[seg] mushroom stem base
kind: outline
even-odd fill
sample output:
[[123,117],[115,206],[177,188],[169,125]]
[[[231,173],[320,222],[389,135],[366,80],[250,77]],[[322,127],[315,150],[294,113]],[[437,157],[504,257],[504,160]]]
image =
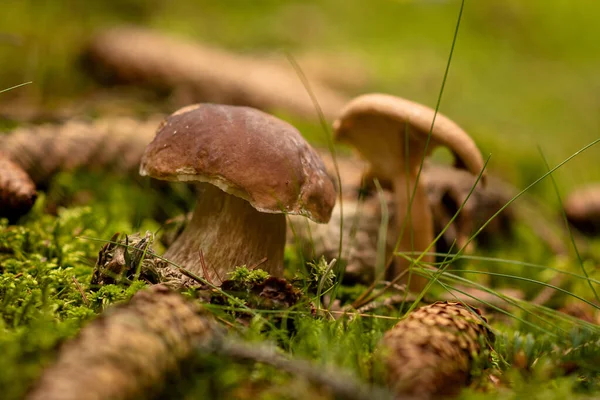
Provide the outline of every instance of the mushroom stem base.
[[[398,234],[403,233],[399,239],[398,252],[413,252],[409,256],[414,259],[419,257],[418,252],[424,252],[429,246],[433,240],[433,219],[425,186],[420,182],[416,182],[416,176],[408,179],[409,186],[405,176],[403,176],[396,179],[393,184],[397,205],[397,214]],[[424,288],[429,280],[413,272],[410,276],[409,290],[418,291]],[[392,273],[394,277],[410,268],[412,262],[398,255],[395,259],[395,266]],[[434,257],[430,255],[423,255],[419,262],[429,263],[434,261]],[[410,212],[408,214],[408,207],[416,184],[416,189]],[[401,282],[408,282],[408,272]],[[434,247],[427,252],[435,252]]]
[[[246,265],[250,267],[258,264],[260,268],[275,276],[281,276],[283,272],[283,253],[285,244],[286,222],[284,214],[276,214],[262,213],[253,208],[247,201],[235,196],[228,194],[209,184],[199,184],[199,196],[191,222],[184,231],[164,254],[165,258],[194,274],[206,278],[214,284],[220,284],[235,267]],[[185,286],[197,284],[176,271],[174,267],[169,266]],[[204,268],[201,259],[201,253],[204,258]]]

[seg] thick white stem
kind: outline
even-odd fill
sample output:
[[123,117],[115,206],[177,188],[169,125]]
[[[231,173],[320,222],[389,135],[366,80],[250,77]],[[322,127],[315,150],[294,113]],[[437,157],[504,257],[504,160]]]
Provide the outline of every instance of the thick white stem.
[[[424,252],[433,240],[433,221],[425,186],[418,182],[410,213],[408,213],[408,209],[415,184],[415,176],[402,175],[396,178],[393,183],[396,200],[398,234],[403,233],[399,240],[398,252],[414,252],[408,255],[414,259],[419,257],[419,252]],[[394,277],[410,268],[411,262],[400,256],[395,258],[395,268],[393,268],[393,275]],[[427,279],[420,276],[413,272],[410,279],[410,290],[416,291],[423,289],[427,282]],[[421,258],[421,262],[428,263],[434,260],[433,255],[426,255]],[[408,282],[408,272],[405,277],[401,282]],[[433,247],[429,252],[436,251]]]
[[[164,257],[180,266],[197,275],[202,276],[217,284],[228,278],[227,273],[232,271],[235,266],[247,265],[249,267],[267,259],[258,266],[275,276],[281,276],[283,272],[283,254],[285,243],[286,223],[284,214],[271,214],[258,212],[247,201],[224,192],[210,184],[200,184],[197,204],[190,224],[165,253]],[[201,250],[206,264],[206,276],[202,267],[200,254]]]

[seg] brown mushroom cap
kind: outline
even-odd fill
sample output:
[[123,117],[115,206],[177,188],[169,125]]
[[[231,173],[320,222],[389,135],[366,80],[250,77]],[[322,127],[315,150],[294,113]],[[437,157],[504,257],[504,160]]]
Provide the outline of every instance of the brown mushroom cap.
[[[334,124],[337,139],[343,141],[352,133],[354,137],[364,136],[366,141],[356,148],[372,163],[382,156],[385,152],[391,152],[390,157],[397,158],[398,146],[404,148],[403,140],[399,134],[394,138],[377,138],[375,133],[390,131],[390,129],[378,129],[378,127],[385,128],[393,127],[392,131],[401,132],[405,129],[409,134],[409,148],[422,148],[414,142],[424,143],[430,131],[435,111],[429,107],[398,97],[385,94],[373,93],[357,97],[345,106]],[[483,159],[475,143],[466,132],[455,123],[441,113],[437,113],[428,150],[428,154],[437,146],[446,146],[455,156],[457,167],[463,167],[476,176],[480,173],[484,165]],[[369,152],[367,146],[370,142],[373,147],[373,154],[364,154]],[[481,181],[485,183],[485,171]],[[365,130],[365,135],[361,135],[361,130]],[[385,143],[378,143],[381,139]],[[416,154],[419,158],[423,154]]]
[[335,202],[335,191],[333,183],[327,174],[322,161],[293,126],[264,112],[249,107],[229,106],[205,103],[186,107],[169,116],[159,128],[154,140],[148,146],[140,164],[140,174],[159,179],[174,181],[197,181],[211,183],[225,192],[246,200],[259,212],[299,214],[306,216],[317,222],[328,222]]

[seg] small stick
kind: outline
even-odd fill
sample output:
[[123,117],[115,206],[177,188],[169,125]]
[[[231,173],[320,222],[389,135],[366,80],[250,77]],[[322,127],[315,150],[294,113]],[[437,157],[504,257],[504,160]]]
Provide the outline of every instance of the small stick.
[[253,270],[268,260],[268,258],[266,257],[264,257],[255,264],[249,268],[247,269],[252,270]]
[[373,301],[367,304],[356,310],[360,314],[375,310],[376,309],[382,307],[391,307],[395,305],[404,303],[405,302],[412,302],[416,300],[416,297],[407,297],[403,295],[393,295],[390,297],[378,302],[377,301]]
[[[210,279],[208,274],[208,270],[202,249],[201,248],[199,253],[200,257],[200,261],[202,266],[203,272],[205,275],[205,279],[210,283],[215,286],[216,286]],[[220,276],[219,272],[216,268],[212,268],[218,280],[219,280],[221,284],[223,281],[222,277]]]
[[[199,250],[200,260],[201,266],[203,271],[204,279],[211,284],[211,285],[216,286],[212,281],[208,273],[208,269],[204,258],[202,249]],[[216,276],[220,279],[218,275]],[[215,269],[215,273],[216,275],[216,271]]]
[[189,278],[195,281],[204,285],[208,282],[210,285],[215,286],[208,278],[202,278],[190,272],[184,268],[178,267],[177,268],[177,269],[180,273]]
[[306,360],[290,359],[278,353],[275,347],[267,345],[251,343],[243,343],[222,337],[214,336],[212,340],[199,346],[198,350],[202,353],[206,351],[218,354],[234,359],[251,361],[269,365],[279,370],[285,371],[293,375],[302,377],[314,384],[328,388],[338,398],[353,400],[361,400],[380,399],[385,400],[393,398],[392,394],[386,389],[361,383],[357,378],[345,372],[322,366]]
[[77,289],[81,295],[84,302],[86,306],[90,307],[90,303],[83,290],[80,284],[74,275],[73,277],[72,275],[72,279]]

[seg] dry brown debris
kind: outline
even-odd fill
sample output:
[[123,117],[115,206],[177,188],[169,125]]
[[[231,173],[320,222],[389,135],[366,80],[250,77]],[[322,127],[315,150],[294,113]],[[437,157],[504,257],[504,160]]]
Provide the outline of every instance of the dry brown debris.
[[118,240],[119,233],[115,234],[101,249],[94,269],[91,281],[92,287],[96,287],[109,284],[117,284],[126,281],[132,282],[136,278],[151,284],[155,284],[160,283],[161,277],[159,273],[159,268],[162,264],[162,260],[156,257],[152,246],[153,238],[151,233],[147,232],[143,238],[139,233],[131,235],[125,235],[124,239]]
[[484,323],[485,319],[477,309],[470,309],[460,303],[448,302],[439,302],[423,307],[411,313],[385,334],[382,344],[388,374],[387,379],[388,384],[396,394],[397,399],[416,399],[423,400],[455,395],[468,383],[474,358],[481,354],[493,339],[493,335]]
[[4,217],[9,219],[9,221],[14,221],[29,211],[33,205],[37,197],[35,185],[28,175],[19,165],[14,162],[5,154],[0,151],[0,217]]
[[[225,280],[221,285],[221,290],[231,295],[244,299],[247,306],[254,309],[268,309],[273,310],[280,309],[288,309],[300,301],[302,297],[300,290],[294,287],[283,278],[272,277],[268,277],[259,282],[242,282],[235,280]],[[212,303],[219,304],[225,303],[226,299],[219,293],[215,293],[211,300]]]
[[70,400],[127,399],[146,398],[163,385],[167,374],[176,372],[180,362],[191,354],[196,344],[211,338],[213,334],[213,325],[197,306],[162,286],[155,286],[137,293],[128,303],[111,309],[84,327],[76,338],[66,343],[60,351],[57,361],[43,372],[42,376],[28,396],[28,400]]
[[[174,91],[182,104],[197,102],[210,102],[237,105],[245,105],[269,111],[281,111],[301,117],[314,119],[318,116],[306,90],[291,65],[284,68],[281,62],[236,54],[159,33],[155,31],[129,27],[109,29],[96,35],[86,49],[84,57],[92,72],[103,78],[119,82],[141,84],[164,90]],[[326,116],[333,117],[347,100],[344,96],[318,81],[311,80],[311,86]]]

